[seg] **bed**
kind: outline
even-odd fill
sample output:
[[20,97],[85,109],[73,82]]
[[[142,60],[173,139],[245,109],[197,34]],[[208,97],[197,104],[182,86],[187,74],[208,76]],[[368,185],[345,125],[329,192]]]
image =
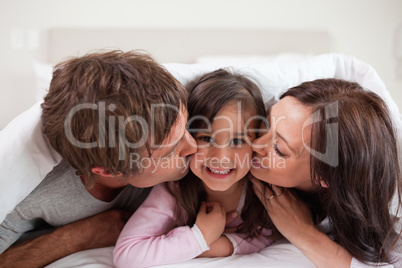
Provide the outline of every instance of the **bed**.
[[[147,50],[167,68],[186,87],[198,76],[221,67],[230,66],[255,78],[261,88],[267,107],[277,101],[279,95],[288,88],[309,80],[334,77],[359,82],[363,87],[374,91],[384,98],[391,111],[393,121],[399,135],[399,145],[402,146],[402,124],[399,110],[376,71],[368,64],[349,56],[330,53],[330,36],[324,32],[302,32],[231,30],[198,31],[184,30],[92,29],[55,29],[48,32],[48,56],[45,62],[36,62],[33,66],[37,76],[39,90],[45,89],[50,80],[52,64],[66,57],[79,55],[95,49],[105,48],[110,49],[118,48],[124,50],[139,48]],[[0,133],[0,221],[23,199],[60,160],[60,156],[55,152],[41,135],[39,117],[41,112],[38,103],[15,119]],[[257,253],[246,255],[239,255],[223,258],[199,258],[164,267],[315,267],[297,248],[286,241],[281,241]],[[46,266],[50,268],[61,267],[113,267],[112,258],[113,247],[78,252]],[[34,174],[28,182],[25,178],[28,174]],[[115,40],[109,44],[104,40]]]

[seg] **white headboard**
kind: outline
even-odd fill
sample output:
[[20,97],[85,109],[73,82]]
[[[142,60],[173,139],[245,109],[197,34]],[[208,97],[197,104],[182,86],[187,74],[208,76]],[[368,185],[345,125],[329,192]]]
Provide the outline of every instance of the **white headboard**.
[[170,62],[191,63],[195,62],[198,57],[220,55],[270,55],[280,53],[318,54],[331,52],[330,36],[327,32],[317,31],[278,30],[262,29],[258,30],[238,29],[140,29],[49,29],[48,34],[48,47],[47,58],[49,62],[55,63],[67,57],[82,55],[93,50],[104,49],[120,49],[125,51],[135,49],[144,49],[153,55],[159,62],[164,63]]

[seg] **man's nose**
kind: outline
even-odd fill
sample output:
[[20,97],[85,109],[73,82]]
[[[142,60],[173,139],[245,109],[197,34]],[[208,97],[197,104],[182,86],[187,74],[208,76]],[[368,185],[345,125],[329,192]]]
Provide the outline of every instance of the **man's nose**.
[[186,130],[183,138],[180,145],[181,146],[181,150],[179,154],[180,157],[185,157],[194,153],[197,152],[197,144],[195,140],[187,130]]

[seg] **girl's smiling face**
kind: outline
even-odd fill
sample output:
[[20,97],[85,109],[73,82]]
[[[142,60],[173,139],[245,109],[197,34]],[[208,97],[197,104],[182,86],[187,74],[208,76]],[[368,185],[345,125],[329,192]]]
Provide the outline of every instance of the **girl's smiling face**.
[[243,115],[236,102],[224,106],[217,114],[211,124],[203,129],[198,129],[194,137],[198,146],[198,151],[191,157],[190,167],[193,173],[202,180],[204,185],[208,188],[214,191],[224,191],[228,189],[243,178],[250,171],[252,153],[251,144],[255,138],[255,133],[249,130],[256,128],[257,124],[256,120],[249,120],[253,115],[250,113]]

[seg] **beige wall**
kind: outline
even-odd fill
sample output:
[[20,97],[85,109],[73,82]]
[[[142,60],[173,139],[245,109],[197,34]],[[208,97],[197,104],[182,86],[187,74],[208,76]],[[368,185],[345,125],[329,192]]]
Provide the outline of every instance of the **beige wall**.
[[[43,53],[46,49],[46,44],[34,42],[36,34],[42,35],[47,29],[65,27],[88,28],[94,27],[178,28],[244,28],[257,29],[261,28],[280,29],[324,30],[329,32],[333,41],[332,51],[354,56],[372,65],[381,76],[402,111],[402,74],[398,78],[396,73],[397,65],[395,48],[397,27],[402,27],[402,0],[242,0],[204,0],[200,1],[188,0],[72,0],[68,1],[56,0],[0,0],[0,6],[0,112],[0,129],[4,127],[11,119],[34,103],[34,77],[31,65],[32,60],[43,60]],[[19,43],[21,35],[23,43]]]

